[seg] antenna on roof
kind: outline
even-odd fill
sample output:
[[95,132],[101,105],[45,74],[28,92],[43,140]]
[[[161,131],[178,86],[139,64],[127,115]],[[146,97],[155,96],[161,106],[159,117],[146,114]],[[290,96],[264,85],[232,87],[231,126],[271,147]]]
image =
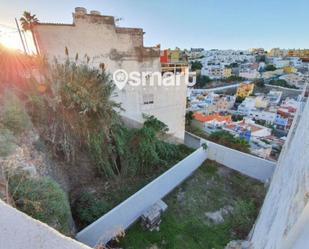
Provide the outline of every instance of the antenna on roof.
[[119,23],[124,20],[122,17],[115,17],[115,22],[116,26],[119,26]]

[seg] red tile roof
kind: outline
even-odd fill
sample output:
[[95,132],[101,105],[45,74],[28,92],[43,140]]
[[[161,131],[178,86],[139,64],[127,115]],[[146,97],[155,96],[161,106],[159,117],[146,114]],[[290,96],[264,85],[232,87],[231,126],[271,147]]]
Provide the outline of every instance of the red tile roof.
[[219,122],[230,122],[232,121],[231,116],[232,115],[222,116],[217,113],[209,115],[205,115],[199,112],[195,112],[194,114],[194,118],[199,121],[202,122],[206,122],[210,121],[215,120]]

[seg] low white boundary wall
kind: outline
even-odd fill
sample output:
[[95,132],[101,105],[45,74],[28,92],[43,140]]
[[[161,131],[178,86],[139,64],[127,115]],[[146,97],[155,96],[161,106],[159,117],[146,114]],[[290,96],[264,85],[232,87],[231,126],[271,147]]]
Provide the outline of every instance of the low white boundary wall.
[[[197,150],[171,168],[120,204],[77,234],[77,239],[86,244],[93,247],[100,242],[106,243],[122,231],[126,229],[134,222],[149,208],[159,200],[163,198],[192,174],[207,159],[213,160],[219,163],[246,175],[264,182],[272,176],[275,168],[275,163],[255,156],[231,149],[226,147],[206,140],[186,132],[185,137],[185,141],[186,145]],[[207,151],[200,147],[203,143],[207,143],[208,147]]]
[[198,148],[201,144],[206,143],[208,146],[208,155],[207,159],[213,160],[225,166],[235,170],[241,173],[261,181],[264,182],[270,178],[271,178],[275,169],[276,162],[271,161],[267,160],[245,153],[226,147],[199,137],[193,134],[186,132],[185,137],[185,144],[192,148]]
[[106,243],[118,233],[118,232],[127,228],[141,216],[144,211],[145,211],[158,201],[164,197],[191,175],[194,171],[200,167],[203,162],[207,159],[207,152],[203,148],[199,148],[194,152],[171,168],[120,204],[93,223],[81,231],[77,235],[77,239],[86,244],[93,247],[100,242]]
[[34,219],[18,210],[12,207],[5,203],[0,199],[0,248],[3,249],[91,249],[91,248],[71,238],[65,236],[61,234],[57,231],[45,224],[39,221]]

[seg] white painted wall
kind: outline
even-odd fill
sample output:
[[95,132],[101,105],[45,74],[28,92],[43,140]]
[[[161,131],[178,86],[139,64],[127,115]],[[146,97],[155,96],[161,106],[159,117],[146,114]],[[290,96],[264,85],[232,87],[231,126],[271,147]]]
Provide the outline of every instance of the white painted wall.
[[273,178],[258,219],[251,239],[254,249],[304,249],[309,248],[309,238],[308,234],[309,228],[309,213],[308,209],[309,189],[309,103],[307,103],[301,116],[296,129],[297,119],[290,131],[288,139],[279,159]]
[[89,249],[91,248],[83,244],[61,234],[52,228],[45,224],[28,216],[14,208],[6,204],[0,199],[0,248],[3,249]]
[[120,204],[77,234],[77,239],[82,242],[90,246],[95,246],[100,241],[107,242],[116,235],[120,231],[125,229],[131,225],[135,221],[150,207],[169,193],[180,184],[196,170],[200,167],[207,157],[207,152],[202,148],[197,150],[164,173]]
[[267,160],[245,153],[223,146],[201,138],[190,133],[186,132],[185,137],[185,144],[190,147],[194,148],[198,148],[201,144],[206,143],[208,146],[208,155],[207,159],[213,160],[227,167],[237,171],[243,174],[258,180],[265,182],[272,177],[274,171],[277,163]]

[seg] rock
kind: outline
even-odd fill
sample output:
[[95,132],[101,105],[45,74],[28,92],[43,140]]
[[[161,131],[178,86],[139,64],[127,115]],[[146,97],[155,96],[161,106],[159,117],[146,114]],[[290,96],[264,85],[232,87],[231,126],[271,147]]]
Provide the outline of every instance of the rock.
[[227,206],[223,207],[222,209],[220,209],[223,215],[228,215],[232,213],[234,209],[232,206]]
[[183,203],[184,199],[185,201],[185,192],[180,192],[182,191],[178,192],[177,196],[177,200],[180,204]]
[[209,220],[210,220],[215,224],[220,224],[224,222],[224,216],[226,216],[232,213],[233,211],[233,207],[231,206],[226,206],[214,212],[209,212],[205,213],[205,214]]
[[146,249],[159,249],[159,247],[155,244],[151,246]]
[[225,249],[252,249],[251,243],[248,241],[240,240],[237,240],[229,242],[227,246],[226,245]]
[[209,220],[210,220],[215,224],[220,224],[224,222],[224,219],[221,213],[221,210],[214,212],[209,212],[205,213],[205,214]]
[[34,177],[37,176],[37,172],[36,168],[33,164],[29,164],[23,167],[22,168],[23,171],[27,173],[30,177]]

